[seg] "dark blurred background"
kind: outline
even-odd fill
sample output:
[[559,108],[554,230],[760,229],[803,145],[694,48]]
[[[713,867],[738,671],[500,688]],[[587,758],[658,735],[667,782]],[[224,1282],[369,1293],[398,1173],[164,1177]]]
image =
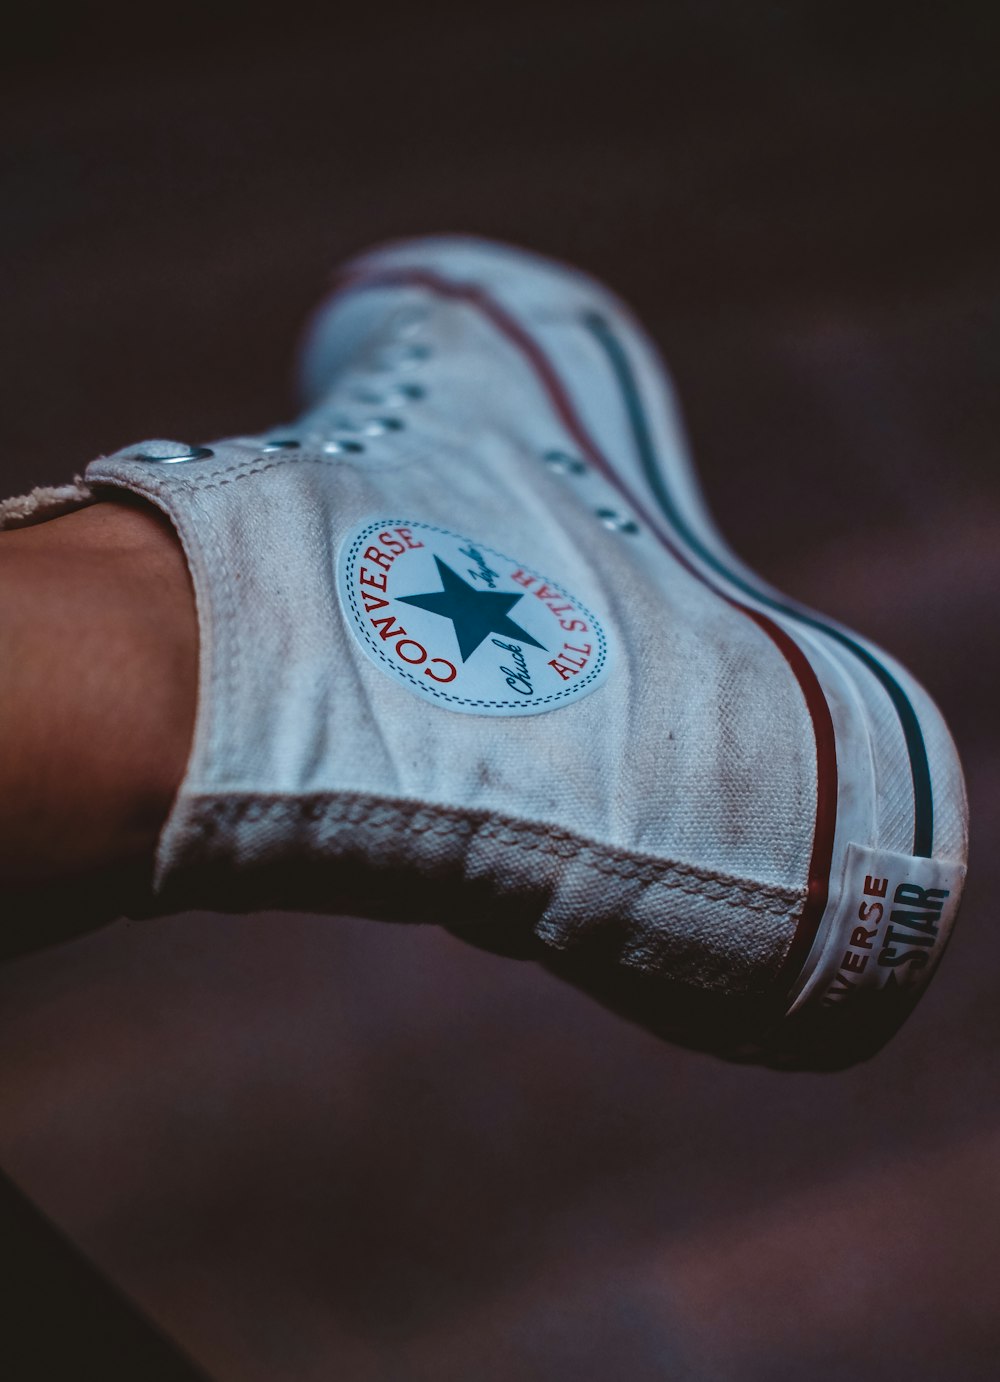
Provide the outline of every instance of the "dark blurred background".
[[872,1064],[842,1075],[793,1077],[737,1068],[658,1044],[532,968],[474,952],[440,933],[332,918],[187,916],[107,930],[0,970],[0,1162],[70,1236],[219,1382],[586,1382],[993,1379],[1000,1369],[1000,1135],[997,980],[998,675],[1000,344],[997,6],[740,2],[473,6],[439,3],[328,7],[320,21],[282,7],[38,7],[14,15],[0,57],[5,116],[0,195],[3,492],[68,477],[94,454],[149,435],[200,441],[291,416],[290,360],[299,327],[338,259],[380,237],[451,228],[509,238],[582,263],[634,301],[673,364],[710,499],[735,546],[774,582],[869,634],[908,663],[941,703],[965,758],[973,812],[973,869],[962,921],[944,968],[911,1023]]

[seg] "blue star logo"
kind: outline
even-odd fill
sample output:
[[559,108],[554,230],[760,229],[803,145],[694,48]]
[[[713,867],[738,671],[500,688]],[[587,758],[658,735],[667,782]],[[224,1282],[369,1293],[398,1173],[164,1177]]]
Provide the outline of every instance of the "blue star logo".
[[523,598],[522,594],[479,590],[467,582],[436,555],[435,560],[442,584],[441,591],[397,597],[399,602],[414,606],[451,620],[463,663],[469,658],[490,634],[495,634],[545,650],[543,645],[508,617],[510,610]]

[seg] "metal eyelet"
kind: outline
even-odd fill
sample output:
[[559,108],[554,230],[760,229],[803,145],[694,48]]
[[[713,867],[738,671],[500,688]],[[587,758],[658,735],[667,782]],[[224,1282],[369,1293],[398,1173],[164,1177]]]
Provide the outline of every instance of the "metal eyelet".
[[383,406],[389,408],[401,408],[413,401],[420,400],[426,397],[426,390],[422,385],[411,383],[403,383],[383,398]]
[[583,461],[569,453],[554,449],[544,453],[543,459],[550,468],[558,473],[579,475],[585,473],[587,468]]
[[342,454],[345,448],[341,443],[332,441],[323,444],[321,450],[324,454],[331,455]]
[[374,422],[382,431],[400,431],[404,429],[406,424],[402,419],[392,416],[375,418]]
[[150,453],[140,452],[134,454],[133,459],[148,463],[171,464],[202,460],[213,456],[214,452],[211,448],[196,446],[174,455],[158,455]]
[[297,449],[302,445],[299,440],[290,438],[284,439],[273,439],[269,441],[261,448],[264,453]]
[[402,370],[409,370],[419,367],[432,353],[429,346],[416,342],[404,345],[399,348],[398,363],[397,367]]
[[596,515],[606,527],[610,530],[629,535],[635,535],[639,533],[639,527],[634,521],[623,516],[611,509],[602,508],[596,511]]
[[344,439],[337,444],[340,450],[350,453],[355,454],[364,452],[365,448],[364,444],[360,442],[352,440]]

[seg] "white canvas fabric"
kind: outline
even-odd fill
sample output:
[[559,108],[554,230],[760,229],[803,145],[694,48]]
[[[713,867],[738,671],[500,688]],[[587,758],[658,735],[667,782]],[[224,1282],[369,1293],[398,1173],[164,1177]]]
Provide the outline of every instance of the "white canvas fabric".
[[[193,576],[201,634],[199,713],[189,766],[159,846],[152,908],[293,906],[440,922],[481,945],[537,958],[678,1040],[783,1064],[844,1062],[826,1028],[848,845],[907,854],[898,800],[916,800],[905,770],[892,777],[893,822],[879,838],[875,740],[901,759],[903,734],[888,694],[869,671],[845,672],[835,642],[716,577],[696,532],[705,523],[665,376],[641,354],[630,318],[582,277],[504,248],[438,240],[409,242],[358,261],[315,321],[302,366],[308,411],[287,429],[195,447],[154,439],[93,462],[85,474],[90,495],[126,490],[161,508],[179,533]],[[611,348],[625,350],[643,387],[664,477],[644,477],[635,401]],[[822,1055],[807,1024],[800,1045],[772,1036],[821,970],[825,987],[810,1007]],[[958,762],[938,754],[950,804],[939,815],[965,840]],[[816,884],[821,835],[830,841],[825,880]],[[655,514],[657,488],[670,483],[671,512]],[[919,713],[941,731],[925,697]]]

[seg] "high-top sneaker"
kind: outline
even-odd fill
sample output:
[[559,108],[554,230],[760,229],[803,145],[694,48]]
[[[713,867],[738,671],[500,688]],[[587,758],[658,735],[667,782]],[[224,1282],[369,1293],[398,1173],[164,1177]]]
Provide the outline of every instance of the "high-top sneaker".
[[85,480],[96,496],[122,488],[160,507],[177,529],[193,574],[201,631],[200,709],[188,770],[159,843],[152,910],[294,907],[439,923],[480,946],[537,961],[671,1039],[736,1058],[796,1068],[839,1068],[875,1051],[909,1011],[942,956],[962,889],[967,836],[963,781],[952,739],[928,696],[899,665],[865,639],[774,591],[729,551],[705,509],[682,437],[671,387],[652,345],[623,304],[587,276],[521,251],[469,239],[433,238],[394,244],[351,262],[314,322],[301,365],[308,409],[290,428],[203,445],[148,441],[92,463]]

